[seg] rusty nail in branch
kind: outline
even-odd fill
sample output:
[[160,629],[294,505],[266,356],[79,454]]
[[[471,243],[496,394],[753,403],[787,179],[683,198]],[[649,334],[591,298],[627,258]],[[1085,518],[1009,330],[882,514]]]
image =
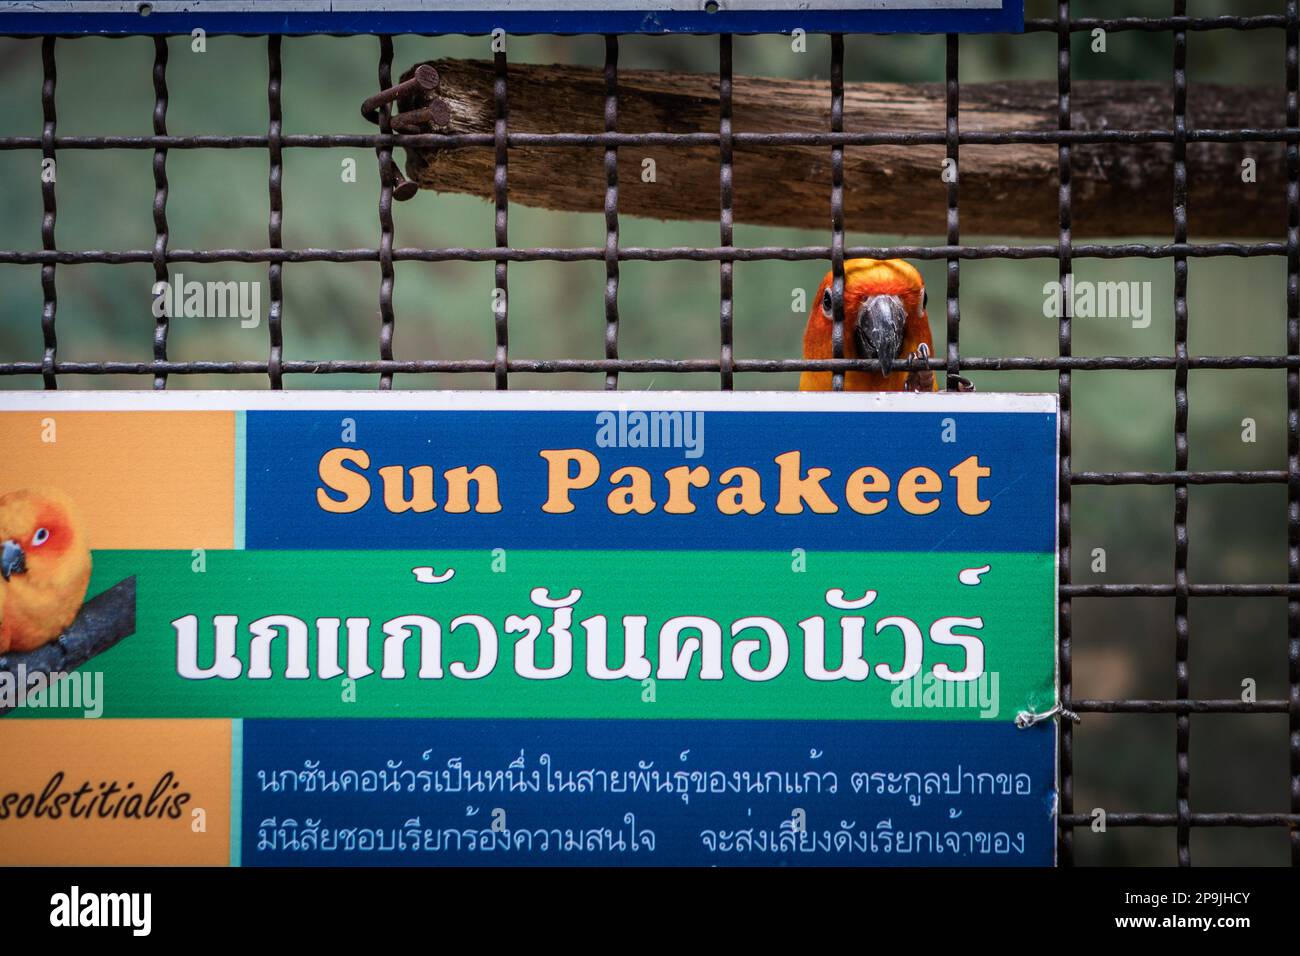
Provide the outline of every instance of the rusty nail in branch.
[[418,91],[430,92],[438,88],[440,80],[437,70],[429,64],[423,64],[417,67],[411,78],[370,97],[363,102],[361,109],[362,116],[369,122],[378,124],[380,111],[399,98]]
[[419,191],[419,186],[415,183],[406,179],[401,173],[394,170],[394,179],[393,198],[398,201],[407,201],[415,197]]
[[387,167],[387,182],[391,185],[393,198],[398,201],[407,201],[415,197],[419,191],[419,185],[406,179],[395,160],[390,157]]
[[450,108],[445,102],[435,99],[424,107],[397,114],[391,121],[392,129],[400,133],[417,133],[426,127],[437,128],[444,128],[450,123]]

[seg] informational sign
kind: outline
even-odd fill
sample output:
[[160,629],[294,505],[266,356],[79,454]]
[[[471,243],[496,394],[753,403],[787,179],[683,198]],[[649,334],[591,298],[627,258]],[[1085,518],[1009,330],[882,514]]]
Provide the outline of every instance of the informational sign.
[[1055,395],[798,393],[3,392],[0,403],[0,863],[228,863],[239,865],[629,864],[1052,865],[1055,851],[1056,737],[1049,715],[1056,703],[1057,419]]
[[0,33],[171,34],[201,29],[214,33],[490,33],[496,30],[516,33],[788,33],[799,28],[808,32],[1020,32],[1023,28],[1023,0],[718,0],[147,0],[0,0]]

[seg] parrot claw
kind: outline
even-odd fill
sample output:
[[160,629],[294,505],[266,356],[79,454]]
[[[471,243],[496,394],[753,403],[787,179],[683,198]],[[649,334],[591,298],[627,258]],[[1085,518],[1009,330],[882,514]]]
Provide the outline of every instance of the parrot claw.
[[[909,372],[904,385],[904,391],[929,392],[934,390],[934,371],[926,367]],[[930,356],[930,348],[922,342],[919,347],[908,355],[908,361],[927,361]]]
[[[904,390],[929,392],[934,390],[934,370],[927,368],[910,371],[905,381]],[[963,393],[977,391],[974,383],[964,376],[951,373],[946,378],[951,389]],[[929,347],[925,343],[921,343],[919,347],[908,355],[908,360],[924,362],[930,358],[931,353]]]

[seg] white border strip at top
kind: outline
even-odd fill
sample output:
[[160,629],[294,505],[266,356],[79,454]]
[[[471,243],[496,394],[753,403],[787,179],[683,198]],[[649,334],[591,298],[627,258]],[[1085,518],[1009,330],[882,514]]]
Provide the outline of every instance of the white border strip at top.
[[116,391],[0,391],[0,412],[87,411],[427,411],[538,411],[673,410],[709,412],[965,412],[972,413],[1017,412],[1056,413],[1059,395],[1052,393],[948,393],[747,391],[743,392],[631,391],[446,391],[424,390],[400,391],[354,390],[240,391],[225,390],[167,391],[124,390]]

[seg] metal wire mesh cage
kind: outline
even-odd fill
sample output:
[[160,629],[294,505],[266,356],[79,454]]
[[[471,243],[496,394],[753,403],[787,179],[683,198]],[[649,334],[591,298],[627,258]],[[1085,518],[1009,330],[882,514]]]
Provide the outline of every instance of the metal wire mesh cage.
[[[396,131],[387,108],[371,111],[379,129],[349,132],[293,131],[285,95],[355,102],[333,87],[289,93],[285,56],[309,45],[321,85],[337,79],[329,44],[362,44],[378,68],[357,90],[392,89],[400,72],[394,37],[240,38],[243,54],[256,44],[265,74],[242,79],[265,87],[264,130],[209,129],[202,109],[178,117],[173,102],[175,55],[188,38],[9,38],[10,99],[39,85],[39,131],[24,129],[24,106],[6,105],[0,153],[28,165],[5,185],[10,211],[0,251],[8,307],[0,339],[0,377],[7,387],[185,387],[190,385],[423,387],[427,385],[734,388],[784,386],[802,369],[829,370],[840,388],[846,371],[871,364],[842,356],[844,261],[858,257],[912,259],[932,270],[945,347],[929,363],[955,390],[964,375],[995,386],[1056,388],[1061,398],[1059,632],[1062,701],[1084,724],[1060,723],[1060,862],[1191,861],[1196,833],[1210,862],[1300,862],[1300,3],[1257,15],[1188,16],[1188,0],[1174,0],[1169,15],[1082,17],[1064,0],[1048,16],[1026,20],[1026,36],[996,38],[1000,51],[1032,43],[1035,55],[1055,53],[1056,128],[964,131],[959,53],[971,38],[939,37],[945,126],[932,132],[845,130],[846,69],[864,38],[829,35],[820,69],[829,76],[829,126],[760,134],[734,128],[734,77],[739,36],[678,38],[716,58],[717,127],[704,133],[620,133],[620,52],[640,41],[612,35],[587,40],[603,45],[603,133],[512,133],[509,56],[494,51],[492,132],[462,136]],[[935,146],[954,162],[969,148],[1054,149],[1056,167],[1044,181],[1044,198],[1055,196],[1057,237],[1038,244],[963,240],[961,209],[974,200],[955,177],[944,183],[946,213],[939,243],[854,244],[845,215],[846,152],[884,146]],[[1076,354],[1076,323],[1068,313],[1050,322],[1055,341],[1035,354],[1009,354],[996,337],[971,327],[970,270],[1022,268],[1064,285],[1086,268],[1122,269],[1134,262],[1171,280],[1167,302],[1172,341],[1127,355]],[[147,270],[153,283],[207,267],[256,270],[266,283],[265,325],[247,357],[202,354],[218,340],[199,336],[177,349],[177,318],[114,302],[99,305],[152,328],[151,355],[124,357],[82,296],[88,269]],[[1097,143],[1172,150],[1171,235],[1155,241],[1096,242],[1076,240],[1072,151]],[[1262,241],[1192,241],[1188,146],[1214,144],[1284,151],[1285,183],[1254,185],[1284,193],[1286,221]],[[679,244],[629,243],[629,217],[620,214],[620,154],[689,144],[717,150],[718,218]],[[395,150],[432,145],[492,152],[490,240],[479,245],[431,241],[402,244],[394,203],[416,192],[400,171]],[[824,148],[829,161],[828,236],[816,242],[788,229],[766,244],[739,243],[733,207],[736,151],[784,145]],[[589,147],[602,157],[600,241],[519,244],[510,178],[512,149]],[[1169,122],[1159,128],[1077,128],[1071,100],[1081,47],[1099,32],[1165,43]],[[1261,36],[1284,56],[1266,67],[1286,89],[1271,128],[1200,128],[1188,113],[1188,37],[1194,35]],[[1285,377],[1285,397],[1276,394],[1276,441],[1259,453],[1271,467],[1192,468],[1192,371]],[[737,273],[753,267],[834,274],[835,359],[800,359],[796,331],[771,355],[748,354],[737,345],[748,318]],[[1116,389],[1144,375],[1173,392],[1158,414],[1133,397],[1123,413],[1172,429],[1172,460],[1163,467],[1077,468],[1073,401],[1084,376],[1104,374]],[[333,242],[306,229],[286,242],[286,171],[305,154],[374,156],[377,188],[377,243]],[[179,244],[173,226],[178,211],[199,192],[191,170],[184,190],[172,186],[177,166],[202,153],[229,165],[245,154],[265,164],[263,240],[220,247]],[[1278,333],[1272,354],[1194,354],[1190,344],[1197,313],[1190,264],[1228,262],[1213,282],[1251,284],[1228,270],[1259,261],[1280,271],[1274,286],[1286,313],[1204,317],[1215,324],[1252,323]],[[73,171],[97,176],[95,189],[115,191],[113,172],[88,172],[112,155],[130,163],[142,153],[152,157],[151,243],[68,247],[61,218],[86,196]],[[142,46],[152,47],[152,114],[148,132],[90,134],[66,128],[61,111],[89,95],[59,78],[90,43],[111,49],[92,58],[146,76]],[[676,265],[717,301],[706,321],[664,318],[666,335],[713,342],[713,355],[631,354],[626,282],[670,283],[656,277]],[[286,345],[295,270],[305,270],[302,289],[346,267],[370,304],[363,321],[368,349],[328,358],[303,353],[336,317],[304,309],[298,350]],[[1096,571],[1094,545],[1107,543],[1101,529],[1127,523],[1155,532],[1132,544],[1134,583],[1110,583]],[[564,270],[562,282],[591,296],[569,313],[550,297],[549,327],[534,314],[535,266]],[[1202,552],[1259,557],[1193,574],[1191,489],[1207,490]],[[26,243],[23,225],[34,156],[65,174],[39,177],[39,243]],[[472,320],[488,341],[438,333],[439,316],[460,310],[471,295],[479,303]],[[460,235],[466,206],[441,207],[423,197],[406,207]],[[531,347],[548,334],[561,350],[581,336],[584,355],[525,357],[511,333]],[[247,179],[239,189],[211,188],[205,202],[253,207]],[[414,287],[439,299],[400,302],[399,269],[424,270]],[[442,51],[446,37],[402,37],[413,61]],[[1142,842],[1091,839],[1100,806],[1108,828],[1146,834]],[[1236,486],[1266,486],[1247,504],[1209,495]],[[1194,629],[1212,675],[1198,684],[1192,670]],[[1263,769],[1230,763],[1238,747],[1261,756]],[[963,349],[963,315],[987,353]],[[1088,662],[1089,687],[1076,689],[1076,653]],[[1212,380],[1231,401],[1250,402],[1221,376]],[[1225,647],[1249,648],[1248,663],[1224,661]],[[1221,728],[1233,715],[1251,715],[1252,729]],[[538,215],[525,210],[523,233],[541,234]],[[1193,714],[1207,747],[1193,759]],[[1269,533],[1234,541],[1232,524]],[[977,280],[986,291],[1008,273],[991,271]],[[1097,679],[1130,668],[1143,679]],[[1260,692],[1232,696],[1243,677]],[[1192,763],[1204,789],[1192,795]],[[1162,497],[1124,497],[1146,487]],[[303,205],[334,200],[302,193]],[[570,321],[583,308],[598,321]]]

